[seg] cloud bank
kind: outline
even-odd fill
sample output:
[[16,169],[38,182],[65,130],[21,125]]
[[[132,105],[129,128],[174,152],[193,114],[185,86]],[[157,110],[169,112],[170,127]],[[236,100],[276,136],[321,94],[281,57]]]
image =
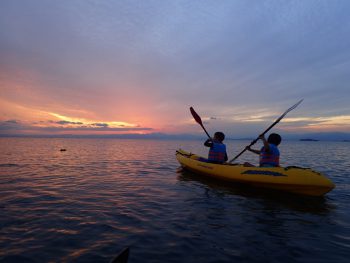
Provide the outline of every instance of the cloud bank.
[[[22,123],[44,122],[48,129],[60,129],[49,124],[50,117],[47,112],[68,118],[56,118],[57,125],[72,125],[63,129],[94,129],[165,132],[176,133],[202,131],[191,118],[188,108],[193,105],[202,115],[211,131],[222,130],[229,134],[254,134],[263,129],[290,106],[303,97],[306,101],[289,116],[303,120],[283,122],[278,128],[296,132],[300,130],[350,131],[349,87],[350,79],[350,21],[348,17],[350,10],[350,2],[345,0],[326,1],[320,0],[282,2],[278,1],[134,1],[91,0],[61,1],[13,0],[0,2],[0,118],[4,125],[11,125],[5,121],[16,119]],[[80,123],[82,119],[89,120],[90,126],[83,128]],[[111,122],[125,123],[126,127],[106,125]]]

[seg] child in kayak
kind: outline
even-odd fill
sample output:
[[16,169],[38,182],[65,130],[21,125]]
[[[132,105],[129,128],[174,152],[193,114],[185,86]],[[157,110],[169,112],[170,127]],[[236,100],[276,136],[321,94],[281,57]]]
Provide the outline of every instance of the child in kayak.
[[207,162],[214,163],[222,164],[228,160],[226,149],[226,145],[222,143],[224,142],[225,137],[224,133],[220,132],[216,132],[213,139],[208,139],[204,144],[205,146],[210,147]]
[[[273,133],[272,134],[271,133],[266,141],[266,139],[264,135],[260,135],[259,137],[263,142],[264,146],[260,150],[256,150],[252,149],[248,146],[245,149],[261,156],[258,158],[260,159],[259,163],[260,167],[278,167],[279,165],[279,161],[280,153],[278,147],[278,146],[281,142],[281,137],[279,134]],[[244,166],[253,166],[252,164],[248,163],[244,163]]]

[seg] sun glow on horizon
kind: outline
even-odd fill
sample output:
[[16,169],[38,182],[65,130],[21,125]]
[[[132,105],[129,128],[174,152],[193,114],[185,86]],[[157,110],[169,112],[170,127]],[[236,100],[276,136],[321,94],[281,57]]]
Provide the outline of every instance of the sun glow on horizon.
[[[16,134],[22,133],[27,134],[62,134],[66,133],[83,134],[117,134],[124,133],[145,134],[157,132],[164,133],[192,133],[196,124],[195,120],[189,114],[184,118],[177,117],[167,118],[160,117],[155,119],[153,114],[136,111],[124,116],[128,118],[136,122],[109,120],[108,113],[104,119],[100,112],[89,111],[83,108],[77,107],[70,108],[59,103],[55,104],[52,108],[46,108],[43,106],[33,106],[0,99],[2,103],[2,113],[0,117],[2,128],[1,133]],[[349,132],[350,128],[350,115],[335,115],[337,116],[299,117],[284,117],[278,126],[279,129],[294,132],[308,131],[312,132],[319,131],[340,131]],[[273,122],[276,118],[275,114],[266,109],[262,110],[252,110],[240,112],[230,115],[222,113],[221,115],[207,115],[201,116],[204,125],[212,129],[216,128],[225,130],[229,130],[233,125],[237,127],[242,126],[249,130],[249,125],[264,126]]]
[[[88,116],[94,116],[94,112],[88,112],[83,109],[72,109],[64,107],[64,112],[71,112],[74,114],[70,115],[55,112],[55,111],[46,110],[41,107],[36,107],[24,105],[6,100],[0,99],[2,103],[0,121],[1,128],[0,133],[5,134],[62,134],[66,133],[73,134],[108,134],[131,133],[139,133],[146,134],[154,131],[153,129],[142,125],[142,123],[131,123],[124,121],[114,121],[116,120],[107,121],[95,118],[96,117],[90,118]],[[79,115],[83,115],[85,117],[79,117]]]
[[99,126],[107,126],[111,128],[121,128],[119,127],[126,128],[132,128],[139,127],[139,125],[125,122],[117,121],[110,121],[90,120],[85,119],[87,118],[82,118],[70,117],[50,112],[49,114],[63,121],[67,122],[67,124],[71,123],[72,124],[77,124]]

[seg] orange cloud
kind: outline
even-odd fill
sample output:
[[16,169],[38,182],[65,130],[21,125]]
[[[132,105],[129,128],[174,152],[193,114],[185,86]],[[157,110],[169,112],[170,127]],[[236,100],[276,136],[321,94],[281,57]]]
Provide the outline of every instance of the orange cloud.
[[287,118],[283,120],[283,124],[281,128],[282,129],[290,131],[301,131],[299,130],[315,132],[316,131],[339,131],[348,132],[350,129],[350,115],[341,115],[337,116],[317,117],[309,117]]
[[136,124],[123,121],[108,121],[70,116],[66,116],[61,114],[25,106],[15,103],[0,99],[1,106],[0,111],[0,133],[5,134],[14,134],[23,133],[27,134],[54,133],[90,134],[99,133],[107,134],[122,133],[148,133],[154,130],[153,129]]

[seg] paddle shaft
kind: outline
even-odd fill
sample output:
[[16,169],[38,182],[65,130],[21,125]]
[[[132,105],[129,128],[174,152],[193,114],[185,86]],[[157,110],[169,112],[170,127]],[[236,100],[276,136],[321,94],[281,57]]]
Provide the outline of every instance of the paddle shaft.
[[190,106],[190,111],[196,122],[201,126],[208,137],[209,139],[213,139],[211,137],[205,128],[200,117],[195,111],[192,106],[191,108]]
[[[242,150],[239,154],[229,161],[229,163],[231,163],[243,154],[246,150],[246,148]],[[279,122],[275,122],[271,125],[270,126],[270,127],[265,130],[261,135],[264,135],[278,123]],[[250,147],[256,143],[259,139],[260,135],[259,137],[252,141],[248,147]]]
[[200,124],[204,131],[210,140],[211,139],[212,139],[210,135],[208,133],[203,125],[204,124]]
[[[301,100],[291,107],[286,111],[273,123],[261,134],[256,139],[252,141],[248,147],[250,147],[256,143],[259,139],[259,137],[264,135],[270,130],[286,116],[286,114],[297,107],[303,100],[303,99]],[[229,161],[229,163],[231,163],[235,160],[245,152],[247,148],[244,148],[239,154]]]

